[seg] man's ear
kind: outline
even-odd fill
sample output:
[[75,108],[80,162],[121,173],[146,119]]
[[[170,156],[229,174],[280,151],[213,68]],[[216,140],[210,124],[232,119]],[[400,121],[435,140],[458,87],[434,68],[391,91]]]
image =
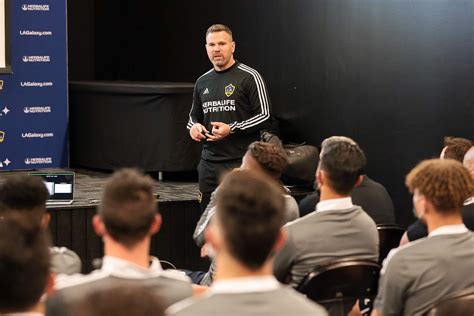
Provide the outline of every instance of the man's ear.
[[364,178],[364,176],[362,175],[360,175],[357,180],[355,184],[354,188],[360,186],[360,185],[362,182]]
[[44,292],[47,296],[51,296],[54,292],[55,280],[56,276],[55,273],[49,271],[46,283]]
[[232,41],[232,45],[231,43],[232,47],[232,53],[236,52],[235,51],[236,45],[235,41]]
[[283,247],[286,243],[288,238],[288,232],[286,228],[284,227],[282,227],[279,231],[277,238],[274,244],[272,252],[275,253],[279,252]]
[[161,228],[162,220],[161,214],[157,213],[154,217],[154,219],[152,224],[150,228],[150,234],[153,235],[157,233],[160,229]]
[[41,220],[41,226],[45,229],[47,229],[49,224],[51,215],[50,214],[47,210],[43,215],[42,219]]
[[320,188],[325,182],[325,178],[324,171],[322,171],[319,167],[316,172],[316,183],[318,188]]
[[219,229],[215,223],[215,218],[213,218],[207,228],[205,229],[204,236],[206,243],[207,243],[212,246],[212,247],[215,251],[219,251],[221,249],[222,243],[222,235]]
[[106,236],[106,229],[104,224],[100,215],[96,214],[97,215],[94,215],[92,222],[95,233],[100,237],[103,237],[105,234]]

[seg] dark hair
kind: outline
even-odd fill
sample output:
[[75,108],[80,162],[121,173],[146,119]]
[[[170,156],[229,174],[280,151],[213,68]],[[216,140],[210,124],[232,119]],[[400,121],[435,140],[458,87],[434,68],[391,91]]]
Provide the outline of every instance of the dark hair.
[[284,199],[280,188],[274,180],[265,175],[236,170],[228,174],[220,185],[217,195],[216,212],[218,222],[221,226],[229,251],[237,260],[250,269],[258,269],[266,261],[270,254],[284,221]]
[[259,164],[266,172],[274,178],[279,179],[283,171],[286,167],[288,163],[288,159],[286,154],[283,148],[274,145],[266,142],[257,141],[252,143],[248,146],[248,152]]
[[209,33],[219,32],[223,31],[229,34],[231,38],[232,41],[233,37],[231,29],[227,26],[222,24],[213,24],[207,29],[206,34],[205,36],[207,37]]
[[26,175],[15,175],[6,178],[6,180],[0,186],[0,212],[4,214],[13,212],[23,214],[33,219],[34,222],[39,222],[46,211],[46,202],[49,197],[49,193],[46,187],[40,178]]
[[1,282],[0,291],[0,313],[8,313],[25,311],[38,303],[45,289],[49,271],[50,258],[49,257],[49,240],[44,230],[41,229],[39,225],[31,225],[31,223],[11,218],[0,218],[0,278]]
[[363,174],[366,163],[366,158],[364,153],[360,147],[355,143],[343,141],[332,143],[322,148],[319,166],[321,170],[325,171],[329,182],[329,186],[336,192],[343,195],[350,194],[358,180],[359,176]]
[[467,139],[455,137],[446,136],[444,139],[444,145],[446,148],[444,155],[444,159],[453,159],[463,163],[464,154],[473,146],[473,142]]
[[474,181],[467,170],[460,162],[450,159],[432,159],[423,161],[410,171],[406,177],[406,184],[412,194],[416,189],[432,203],[438,212],[442,213],[446,213],[454,211],[460,211],[463,204],[466,199],[474,195]]
[[113,239],[127,247],[132,247],[146,236],[152,224],[157,211],[157,204],[153,195],[153,180],[148,176],[134,169],[124,169],[115,172],[105,185],[100,205],[98,209],[98,213],[101,217],[104,223],[106,229]]
[[164,315],[165,307],[160,298],[146,287],[132,286],[119,286],[117,287],[107,288],[92,292],[83,298],[72,306],[71,316],[95,316],[110,315],[119,316],[142,315],[149,315],[160,316]]

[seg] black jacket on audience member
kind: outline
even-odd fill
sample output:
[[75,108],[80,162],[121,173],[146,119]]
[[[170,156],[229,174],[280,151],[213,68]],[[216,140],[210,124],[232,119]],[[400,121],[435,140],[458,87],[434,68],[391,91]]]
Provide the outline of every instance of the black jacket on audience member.
[[[376,224],[394,224],[395,222],[394,208],[392,199],[383,185],[371,179],[366,175],[364,175],[364,179],[360,185],[354,189],[351,197],[354,205],[358,205],[373,219]],[[318,190],[303,199],[299,202],[300,218],[314,211],[316,206],[320,199]]]

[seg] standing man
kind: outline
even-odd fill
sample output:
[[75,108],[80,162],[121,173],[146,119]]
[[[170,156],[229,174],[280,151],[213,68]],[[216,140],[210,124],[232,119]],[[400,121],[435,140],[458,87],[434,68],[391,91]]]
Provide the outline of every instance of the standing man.
[[199,187],[201,194],[201,210],[204,211],[210,199],[211,194],[217,186],[220,175],[225,171],[239,166],[249,144],[260,139],[260,131],[269,128],[271,121],[271,107],[264,81],[258,72],[234,59],[235,43],[232,36],[232,32],[227,26],[220,24],[214,24],[207,29],[206,36],[206,49],[213,68],[197,79],[195,86],[192,106],[187,127],[192,140],[204,143],[201,159],[198,167],[199,179]]

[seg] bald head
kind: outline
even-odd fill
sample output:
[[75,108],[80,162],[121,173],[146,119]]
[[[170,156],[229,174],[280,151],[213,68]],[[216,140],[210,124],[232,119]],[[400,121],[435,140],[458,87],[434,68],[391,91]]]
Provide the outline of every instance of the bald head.
[[464,156],[463,163],[464,166],[468,169],[470,173],[474,180],[474,146],[472,146],[466,153]]

